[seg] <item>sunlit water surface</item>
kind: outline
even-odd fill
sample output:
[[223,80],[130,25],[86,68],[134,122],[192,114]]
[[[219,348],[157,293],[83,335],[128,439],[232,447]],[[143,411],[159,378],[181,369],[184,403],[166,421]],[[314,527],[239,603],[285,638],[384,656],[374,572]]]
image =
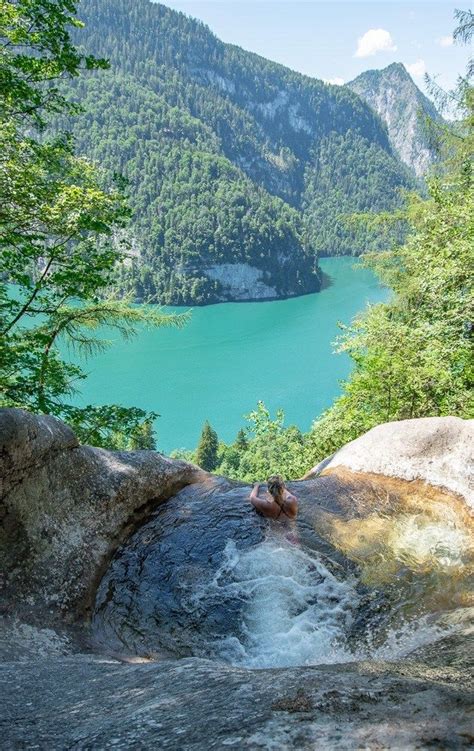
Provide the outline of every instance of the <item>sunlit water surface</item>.
[[238,596],[245,604],[238,636],[231,636],[206,646],[206,653],[238,666],[253,668],[260,668],[342,663],[360,660],[398,660],[421,648],[434,643],[465,628],[467,613],[462,614],[420,613],[414,616],[400,617],[400,612],[379,629],[369,630],[360,641],[350,637],[353,620],[361,600],[354,580],[340,579],[331,572],[317,555],[313,555],[282,539],[278,541],[270,540],[245,552],[238,552],[232,542],[227,545],[225,561],[206,591],[196,592],[196,600],[219,594],[224,598]]

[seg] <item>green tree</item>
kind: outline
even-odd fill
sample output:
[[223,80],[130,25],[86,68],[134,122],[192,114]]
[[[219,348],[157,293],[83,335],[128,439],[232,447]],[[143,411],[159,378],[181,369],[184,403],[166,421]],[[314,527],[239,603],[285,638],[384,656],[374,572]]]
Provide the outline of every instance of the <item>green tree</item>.
[[68,417],[74,428],[100,442],[116,434],[119,414],[125,428],[135,432],[151,418],[140,410],[125,411],[120,407],[78,410],[65,403],[64,398],[74,393],[77,381],[86,377],[80,368],[61,357],[58,345],[61,340],[89,355],[108,344],[95,335],[98,327],[111,326],[127,338],[133,335],[139,322],[151,325],[181,325],[185,318],[166,315],[161,311],[135,308],[112,292],[117,269],[126,261],[127,243],[119,239],[129,213],[120,187],[107,187],[108,178],[89,161],[75,156],[73,140],[66,132],[47,137],[44,131],[52,114],[77,112],[77,106],[66,101],[60,90],[61,81],[77,76],[81,70],[107,67],[105,61],[82,56],[71,43],[68,27],[77,26],[74,0],[24,0],[0,1],[0,254],[2,275],[0,285],[0,356],[1,380],[0,403]]
[[[413,181],[392,151],[385,128],[369,107],[346,87],[333,87],[221,42],[201,23],[148,0],[82,0],[79,7],[88,30],[73,29],[75,41],[92,53],[110,59],[111,68],[100,75],[86,75],[67,81],[63,90],[82,103],[85,112],[66,123],[75,134],[80,152],[100,163],[111,174],[117,170],[129,180],[133,241],[136,252],[119,270],[120,287],[138,300],[174,304],[204,304],[231,296],[225,284],[208,276],[209,267],[244,262],[260,270],[262,281],[280,296],[317,291],[322,281],[316,255],[318,250],[325,254],[357,253],[391,244],[391,239],[362,227],[347,227],[342,215],[391,209],[400,204],[399,187],[412,187]],[[289,99],[274,119],[251,102],[273,102],[276,91],[285,91]],[[291,108],[297,107],[302,129],[295,131]],[[209,71],[209,81],[192,73],[197,68]],[[224,91],[217,82],[227,81]]]
[[239,431],[240,440],[229,446],[222,445],[219,454],[219,472],[228,476],[250,482],[259,481],[272,474],[281,474],[286,477],[292,478],[301,476],[307,468],[304,463],[304,438],[299,429],[294,426],[284,427],[284,414],[282,410],[278,410],[274,420],[263,402],[259,402],[256,409],[247,416],[249,439],[247,439],[244,430]]
[[149,450],[155,448],[155,437],[152,418],[148,417],[131,433],[130,442],[130,448],[136,450]]
[[208,421],[205,421],[198,446],[196,450],[195,459],[196,463],[203,469],[210,472],[216,469],[218,462],[218,451],[219,443],[217,433],[212,428]]
[[[428,180],[428,197],[424,200],[415,196],[410,196],[404,215],[410,226],[410,233],[405,244],[386,253],[366,255],[365,261],[394,292],[388,303],[371,307],[346,329],[340,341],[340,349],[351,356],[355,366],[340,398],[313,426],[305,443],[309,466],[378,423],[416,417],[452,415],[468,418],[474,416],[473,385],[472,324],[474,309],[474,186],[472,165],[474,157],[474,95],[469,78],[461,78],[455,99],[464,111],[464,116],[454,129],[445,130],[445,159],[437,175]],[[472,14],[460,14],[459,19],[464,22],[463,37],[467,39],[474,29]]]
[[234,445],[238,451],[242,452],[247,450],[248,446],[248,440],[244,429],[242,428],[238,431]]
[[[308,434],[302,436],[294,429],[284,427],[281,412],[274,421],[262,403],[250,416],[252,437],[247,450],[237,452],[235,445],[222,449],[220,471],[242,480],[257,480],[274,471],[293,478],[300,476],[311,466],[376,425],[387,421],[430,416],[454,415],[466,418],[474,417],[472,336],[474,307],[474,184],[472,167],[474,156],[474,94],[472,84],[473,66],[471,62],[467,76],[460,78],[458,89],[449,96],[464,114],[454,128],[437,128],[445,156],[435,176],[429,179],[426,197],[408,196],[406,208],[391,215],[379,215],[377,223],[405,221],[410,229],[405,243],[387,252],[367,254],[364,260],[393,291],[389,302],[371,307],[343,330],[338,349],[351,355],[354,368],[339,398],[313,425]],[[461,30],[454,33],[456,38],[469,42],[474,32],[473,12],[457,12]]]
[[135,407],[129,408],[113,405],[98,406],[90,405],[85,408],[80,408],[65,406],[61,415],[74,429],[79,440],[83,444],[119,450],[155,449],[155,437],[153,427],[153,419],[159,416],[154,413],[150,413]]

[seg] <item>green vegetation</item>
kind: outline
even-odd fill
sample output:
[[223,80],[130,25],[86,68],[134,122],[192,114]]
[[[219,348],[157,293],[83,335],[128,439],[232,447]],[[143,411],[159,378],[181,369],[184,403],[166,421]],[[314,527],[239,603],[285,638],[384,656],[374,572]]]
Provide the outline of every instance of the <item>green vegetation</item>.
[[275,472],[294,479],[351,440],[380,423],[419,417],[453,415],[465,418],[474,417],[473,383],[474,377],[472,346],[474,242],[474,90],[468,79],[462,79],[456,94],[466,116],[454,131],[441,125],[438,135],[444,142],[444,159],[437,175],[429,180],[427,198],[409,195],[405,210],[392,216],[382,215],[377,222],[381,225],[405,219],[410,229],[406,242],[390,251],[366,254],[365,261],[394,292],[389,302],[369,307],[342,333],[338,348],[351,356],[355,366],[339,398],[304,436],[294,427],[284,427],[282,412],[273,421],[262,403],[250,416],[246,442],[219,446],[220,464],[216,471],[247,481],[259,480]]
[[351,91],[311,79],[218,40],[204,24],[148,0],[83,0],[79,9],[88,31],[76,31],[74,39],[91,53],[109,58],[111,69],[100,76],[93,74],[69,83],[67,92],[83,105],[84,113],[68,122],[75,135],[79,151],[101,164],[109,173],[118,172],[126,177],[133,220],[129,234],[131,252],[120,278],[121,287],[142,301],[181,304],[203,304],[230,297],[220,282],[206,275],[206,269],[224,263],[248,263],[262,272],[262,282],[275,289],[278,297],[318,290],[321,282],[316,254],[354,253],[387,246],[387,238],[365,228],[346,226],[345,213],[387,210],[400,205],[400,188],[412,187],[413,181],[390,148],[385,128],[371,110]]
[[277,289],[280,295],[302,294],[319,288],[320,276],[314,251],[305,245],[304,226],[299,212],[255,183],[219,151],[216,138],[208,128],[186,112],[167,104],[165,99],[126,76],[110,75],[82,82],[74,90],[86,112],[74,121],[78,148],[112,172],[119,170],[126,176],[134,222],[128,237],[131,245],[128,262],[122,269],[119,280],[122,288],[133,293],[136,299],[178,304],[211,302],[225,295],[219,282],[207,277],[202,269],[225,263],[247,263],[262,268],[265,282]]
[[217,433],[214,431],[207,420],[204,425],[198,446],[196,450],[196,463],[201,467],[207,471],[212,471],[216,469],[218,462],[218,438]]
[[284,413],[280,409],[273,420],[264,403],[259,402],[256,409],[247,416],[248,424],[246,431],[240,430],[234,443],[230,445],[219,444],[219,464],[216,470],[219,474],[250,482],[257,481],[277,472],[288,478],[300,477],[306,470],[304,451],[304,437],[300,430],[294,426],[284,428]]
[[[137,325],[180,326],[187,316],[166,315],[158,308],[134,307],[123,290],[144,299],[211,302],[224,292],[203,273],[207,266],[231,261],[250,263],[263,271],[263,280],[285,295],[318,287],[317,252],[347,252],[387,245],[403,221],[410,228],[405,242],[394,249],[365,255],[366,261],[393,290],[391,302],[369,308],[344,333],[338,345],[352,356],[354,368],[341,396],[304,436],[296,427],[285,427],[281,411],[273,418],[261,402],[231,446],[222,445],[210,425],[206,423],[195,458],[205,468],[250,481],[277,472],[293,478],[349,440],[382,421],[434,415],[472,416],[472,252],[474,240],[473,159],[474,94],[468,79],[460,81],[459,94],[466,116],[456,129],[440,133],[447,145],[443,171],[429,181],[427,198],[408,197],[406,210],[363,224],[349,223],[341,217],[356,211],[366,216],[398,206],[399,187],[411,183],[390,150],[385,130],[362,102],[348,91],[328,87],[219,41],[201,24],[145,0],[84,0],[85,15],[89,14],[91,53],[84,56],[71,42],[68,29],[79,29],[73,0],[0,0],[0,250],[1,254],[0,315],[1,404],[58,415],[70,423],[82,441],[117,448],[153,448],[153,414],[116,405],[78,409],[66,401],[86,374],[59,353],[60,340],[91,355],[108,344],[97,337],[97,329],[111,326],[126,337],[133,336]],[[62,128],[73,119],[80,149],[103,163],[101,171],[85,157],[78,157],[73,138]],[[128,180],[134,220],[130,230],[122,180],[112,180],[113,171],[122,171]],[[472,38],[472,13],[459,14],[458,38]],[[112,72],[104,60],[93,55],[106,53],[112,58]],[[71,94],[88,108],[82,115]],[[140,29],[140,46],[129,29]],[[90,71],[87,79],[76,81],[82,70]]]
[[75,155],[73,139],[64,131],[48,138],[43,134],[49,119],[59,113],[76,112],[78,107],[66,100],[59,89],[61,80],[74,78],[83,70],[105,69],[105,61],[80,54],[71,43],[67,27],[76,26],[74,0],[58,0],[52,4],[37,0],[0,1],[0,246],[2,277],[0,287],[0,322],[1,404],[57,415],[68,420],[82,440],[112,446],[154,444],[150,428],[153,416],[135,408],[127,409],[120,406],[73,408],[63,400],[74,391],[76,382],[86,377],[79,367],[59,356],[58,341],[67,341],[71,348],[92,354],[108,344],[94,334],[98,327],[111,326],[130,338],[140,322],[155,326],[183,324],[184,317],[166,315],[160,311],[137,308],[112,293],[117,267],[124,262],[125,252],[119,237],[128,215],[121,190],[106,185],[106,177],[88,161]]

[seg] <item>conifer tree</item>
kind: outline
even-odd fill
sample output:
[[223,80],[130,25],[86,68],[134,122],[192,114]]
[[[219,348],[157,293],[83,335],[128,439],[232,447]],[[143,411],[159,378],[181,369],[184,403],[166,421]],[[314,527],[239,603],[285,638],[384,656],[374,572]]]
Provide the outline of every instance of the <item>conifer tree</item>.
[[248,447],[248,440],[246,436],[245,432],[243,428],[238,431],[235,442],[235,447],[240,451],[246,451]]
[[152,419],[147,419],[141,423],[131,435],[130,444],[130,448],[133,450],[154,450],[156,447],[153,423]]
[[216,432],[207,420],[204,424],[199,443],[196,452],[196,463],[203,469],[211,472],[217,467],[218,461],[218,437]]

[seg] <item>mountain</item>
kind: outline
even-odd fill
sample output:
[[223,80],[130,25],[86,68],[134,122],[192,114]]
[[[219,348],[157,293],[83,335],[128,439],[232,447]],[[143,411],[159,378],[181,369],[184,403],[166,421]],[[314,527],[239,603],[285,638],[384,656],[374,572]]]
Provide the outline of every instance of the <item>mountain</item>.
[[386,210],[399,204],[399,188],[410,186],[412,178],[393,151],[384,125],[363,100],[347,88],[327,85],[221,41],[201,22],[147,0],[83,0],[78,8],[86,29],[74,31],[74,40],[89,53],[110,59],[111,70],[84,76],[71,84],[68,93],[80,101],[85,112],[68,124],[76,135],[78,150],[94,159],[110,172],[120,172],[128,179],[133,213],[132,238],[133,254],[122,270],[122,284],[140,299],[153,298],[164,303],[204,303],[230,299],[268,299],[300,294],[319,289],[321,276],[317,261],[318,254],[355,254],[383,243],[366,229],[345,224],[344,213]]
[[363,73],[346,86],[363,98],[387,125],[390,141],[404,163],[413,169],[418,178],[423,176],[436,159],[436,154],[430,143],[430,136],[427,120],[438,122],[442,119],[432,102],[417,87],[403,64],[394,63],[381,70],[370,70]]

